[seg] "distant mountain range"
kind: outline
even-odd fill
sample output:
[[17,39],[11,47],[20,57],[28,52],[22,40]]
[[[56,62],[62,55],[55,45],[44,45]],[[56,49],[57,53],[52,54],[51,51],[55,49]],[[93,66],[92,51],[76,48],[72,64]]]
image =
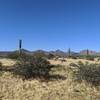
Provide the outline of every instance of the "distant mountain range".
[[[27,54],[30,54],[31,55],[35,53],[43,53],[47,55],[51,54],[63,57],[66,57],[68,54],[68,52],[66,52],[59,50],[51,51],[47,51],[41,50],[31,51],[24,49],[22,49],[22,53],[23,52]],[[14,51],[0,51],[0,56],[3,57],[4,57],[12,53],[13,52],[18,52],[18,50]],[[75,52],[71,51],[71,55],[77,55],[75,56],[80,55],[86,55],[87,54],[87,50],[83,50],[79,52]],[[96,55],[100,56],[100,52],[92,51],[93,50],[88,50],[89,54],[92,55]]]
[[[100,56],[100,52],[97,52],[95,51],[90,50],[88,51],[89,55],[96,55]],[[78,53],[81,55],[86,55],[87,54],[87,50],[83,50]]]

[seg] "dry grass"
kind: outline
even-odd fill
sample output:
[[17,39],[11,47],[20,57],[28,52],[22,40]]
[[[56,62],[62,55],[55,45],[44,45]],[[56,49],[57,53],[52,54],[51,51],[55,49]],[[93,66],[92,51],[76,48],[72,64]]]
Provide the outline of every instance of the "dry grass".
[[66,59],[65,58],[66,62],[63,62],[59,60],[55,61],[57,60],[48,60],[52,63],[51,64],[57,65],[58,64],[65,65],[65,66],[70,64],[71,63],[76,63],[80,61],[84,63],[86,62],[93,63],[100,63],[100,62],[95,61],[91,61],[83,59]]
[[2,66],[11,66],[17,63],[15,62],[17,61],[9,59],[5,58],[0,58],[0,62],[4,65]]
[[[86,83],[85,82],[79,83],[73,81],[71,74],[67,69],[70,63],[75,62],[73,63],[77,63],[80,60],[77,60],[67,59],[67,62],[61,63],[63,62],[50,60],[51,63],[54,64],[60,64],[65,65],[65,68],[60,71],[60,70],[55,73],[58,73],[67,77],[67,79],[63,80],[57,80],[45,82],[42,82],[38,79],[31,80],[27,80],[23,81],[22,79],[13,77],[13,75],[12,74],[8,72],[4,72],[4,73],[0,78],[0,100],[100,100],[100,87],[97,87],[97,89]],[[6,59],[0,59],[1,63],[2,61],[4,65],[11,65],[15,63],[16,62]],[[96,63],[91,61],[90,61],[90,63]],[[82,62],[85,62],[85,60],[82,60]]]

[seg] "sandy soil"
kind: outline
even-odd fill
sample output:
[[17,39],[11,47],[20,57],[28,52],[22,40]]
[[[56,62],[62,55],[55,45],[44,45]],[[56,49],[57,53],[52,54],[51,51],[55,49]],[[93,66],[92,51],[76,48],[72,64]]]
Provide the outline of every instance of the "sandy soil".
[[0,58],[0,62],[4,65],[2,66],[11,66],[17,63],[15,62],[17,61],[9,59],[5,58]]
[[70,64],[71,63],[76,63],[80,61],[84,63],[86,62],[93,63],[100,63],[100,62],[95,61],[91,61],[83,59],[66,59],[68,58],[64,59],[67,61],[63,62],[59,60],[55,61],[57,60],[49,60],[51,64],[58,65],[56,64],[64,65],[65,65],[65,66]]

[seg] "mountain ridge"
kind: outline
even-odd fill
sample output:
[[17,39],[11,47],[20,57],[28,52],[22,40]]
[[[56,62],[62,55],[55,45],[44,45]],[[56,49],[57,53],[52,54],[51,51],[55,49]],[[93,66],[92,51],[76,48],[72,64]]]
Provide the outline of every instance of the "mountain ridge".
[[[31,55],[35,53],[43,53],[47,55],[52,54],[56,56],[66,57],[68,54],[68,50],[67,52],[57,49],[59,50],[49,51],[39,49],[34,51],[30,51],[26,49],[22,49],[22,53],[23,52],[27,54],[31,54]],[[87,54],[87,50],[85,49],[86,50],[82,50],[78,52],[71,51],[71,53],[70,51],[71,55],[86,55]],[[16,51],[0,51],[0,56],[5,56],[14,52],[18,52],[18,50],[14,50]],[[100,57],[100,52],[97,52],[92,50],[88,50],[89,55],[99,55]]]

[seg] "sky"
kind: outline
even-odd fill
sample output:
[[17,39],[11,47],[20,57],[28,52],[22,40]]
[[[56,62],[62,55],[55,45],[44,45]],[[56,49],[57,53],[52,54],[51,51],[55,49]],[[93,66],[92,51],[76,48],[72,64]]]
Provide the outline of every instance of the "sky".
[[32,51],[40,49],[47,50],[47,51],[59,49],[65,51],[67,51],[69,47],[70,48],[74,51],[79,51],[87,48],[93,50],[100,51],[100,0],[0,0],[0,51],[5,51],[14,50],[18,49],[18,40],[22,38],[23,44],[23,48],[27,49]]

